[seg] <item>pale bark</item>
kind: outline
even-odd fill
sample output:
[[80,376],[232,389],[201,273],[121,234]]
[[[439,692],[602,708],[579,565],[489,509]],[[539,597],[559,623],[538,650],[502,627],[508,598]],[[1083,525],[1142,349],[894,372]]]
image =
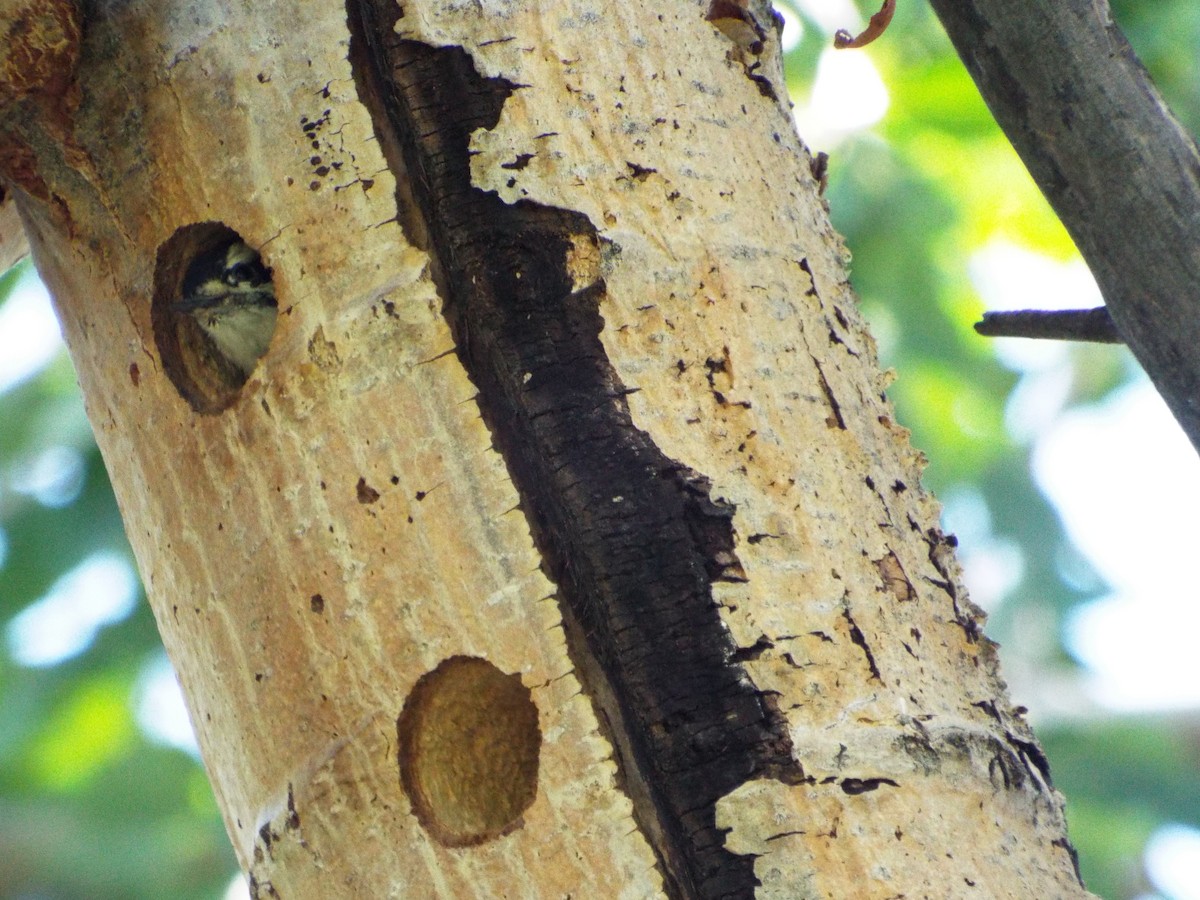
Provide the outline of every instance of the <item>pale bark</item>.
[[[707,21],[708,3],[406,3],[397,30],[422,66],[453,60],[468,85],[503,77],[498,123],[473,131],[470,179],[524,215],[547,215],[569,249],[560,261],[574,295],[550,297],[541,315],[595,316],[603,352],[581,360],[608,379],[598,422],[621,422],[646,471],[621,470],[635,489],[575,508],[553,465],[538,484],[537,428],[574,410],[521,419],[558,372],[471,369],[505,335],[458,305],[478,286],[443,249],[457,234],[439,215],[437,178],[404,172],[429,136],[387,132],[397,124],[377,51],[394,43],[382,32],[351,50],[346,7],[331,3],[179,7],[147,2],[108,5],[84,21],[79,104],[52,121],[28,98],[4,109],[5,139],[37,161],[38,182],[8,168],[39,268],[50,285],[153,608],[182,682],[227,829],[260,897],[753,896],[795,897],[1084,896],[1042,752],[1008,696],[920,477],[922,459],[893,420],[879,369],[777,70],[778,39],[764,11]],[[180,348],[167,297],[191,235],[177,228],[220,221],[260,249],[273,274],[281,313],[272,346],[248,382],[200,412],[178,390]],[[652,567],[623,582],[604,540],[614,529],[658,554],[645,507],[655,491],[683,508],[704,595],[676,595]],[[728,717],[678,678],[680,658],[709,650],[712,658],[690,674],[728,687]],[[695,765],[667,755],[678,733]],[[647,605],[630,610],[618,583]],[[351,3],[367,24],[375,5]],[[663,712],[679,696],[694,708]]]

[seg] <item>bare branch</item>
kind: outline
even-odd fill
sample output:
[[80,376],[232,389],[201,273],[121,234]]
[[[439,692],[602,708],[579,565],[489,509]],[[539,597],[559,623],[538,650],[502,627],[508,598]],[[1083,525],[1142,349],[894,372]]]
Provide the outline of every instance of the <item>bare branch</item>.
[[1105,307],[1083,310],[1022,310],[985,312],[983,319],[973,326],[979,335],[991,337],[1018,337],[1116,344],[1124,342]]
[[1105,0],[934,0],[932,4],[994,115],[1076,243],[1095,276],[1115,324],[1195,446],[1200,446],[1200,301],[1194,287],[1200,278],[1200,153],[1168,109],[1122,33],[1113,22]]

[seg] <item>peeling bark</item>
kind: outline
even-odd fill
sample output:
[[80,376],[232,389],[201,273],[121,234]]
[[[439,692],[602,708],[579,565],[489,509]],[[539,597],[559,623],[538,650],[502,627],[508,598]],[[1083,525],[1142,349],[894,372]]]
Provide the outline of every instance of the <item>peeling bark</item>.
[[400,147],[412,182],[460,359],[479,391],[479,406],[514,481],[560,603],[574,663],[587,691],[595,697],[618,749],[623,774],[648,801],[633,810],[650,834],[674,895],[704,897],[753,897],[753,860],[728,854],[715,827],[715,801],[749,779],[771,777],[798,782],[804,774],[793,760],[784,721],[734,660],[737,649],[719,615],[709,584],[735,563],[732,506],[713,502],[706,479],[667,457],[630,419],[625,388],[609,364],[600,340],[603,278],[579,286],[568,267],[576,244],[600,251],[596,228],[580,213],[523,201],[511,205],[471,185],[468,147],[472,131],[493,128],[516,84],[479,76],[466,52],[392,37],[398,17],[394,4],[351,1],[351,17],[356,80],[370,104],[381,145]]

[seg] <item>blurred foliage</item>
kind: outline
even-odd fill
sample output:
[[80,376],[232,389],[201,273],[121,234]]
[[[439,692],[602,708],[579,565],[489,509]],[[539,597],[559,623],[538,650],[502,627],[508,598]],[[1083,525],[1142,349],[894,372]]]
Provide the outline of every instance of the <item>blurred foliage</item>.
[[[206,777],[193,755],[150,741],[134,720],[139,687],[146,672],[161,659],[161,646],[150,609],[141,595],[131,614],[118,624],[99,630],[89,647],[53,666],[20,666],[11,641],[13,618],[56,587],[63,575],[100,551],[133,562],[112,492],[92,437],[70,363],[62,352],[35,377],[0,393],[0,624],[6,625],[0,663],[0,897],[34,900],[216,899],[222,897],[237,867]],[[29,473],[50,447],[68,459],[79,457],[78,471],[63,484],[31,490]],[[27,262],[0,280],[0,298],[6,298]]]
[[[1010,670],[1032,669],[1034,680],[1070,675],[1074,665],[1055,636],[1067,609],[1105,589],[1064,535],[1057,515],[1030,481],[1028,444],[1008,434],[1005,405],[1020,376],[997,362],[991,345],[970,330],[983,308],[967,272],[971,254],[999,238],[1060,261],[1073,257],[1074,248],[995,125],[928,8],[903,1],[891,29],[866,52],[890,89],[890,109],[879,125],[833,147],[828,197],[834,222],[854,254],[853,281],[878,338],[883,361],[901,374],[891,393],[901,420],[931,460],[925,482],[942,497],[971,496],[985,504],[992,534],[1021,548],[1020,573],[988,625]],[[191,754],[156,743],[139,728],[135,712],[140,681],[162,654],[150,611],[141,596],[135,610],[120,623],[101,629],[84,651],[46,668],[19,665],[9,643],[0,657],[0,896],[36,898],[216,898],[222,896],[236,866],[202,770]],[[90,434],[69,364],[61,355],[38,375],[0,394],[0,622],[7,626],[77,564],[100,550],[132,561],[108,482]],[[1067,795],[1071,832],[1089,888],[1107,898],[1134,897],[1148,890],[1140,858],[1146,839],[1164,821],[1200,825],[1199,739],[1187,720],[1110,717],[1047,723],[1040,728],[1058,787]],[[1200,5],[1193,0],[1114,3],[1115,13],[1181,121],[1194,132],[1200,127]],[[1133,370],[1123,350],[1071,347],[1074,375],[1067,403],[1093,402],[1119,386]],[[81,460],[76,481],[50,499],[20,489],[21,474],[49,447],[66,447]],[[803,41],[788,57],[788,80],[799,103],[807,95],[830,36],[807,20]],[[0,304],[18,275],[0,277]]]

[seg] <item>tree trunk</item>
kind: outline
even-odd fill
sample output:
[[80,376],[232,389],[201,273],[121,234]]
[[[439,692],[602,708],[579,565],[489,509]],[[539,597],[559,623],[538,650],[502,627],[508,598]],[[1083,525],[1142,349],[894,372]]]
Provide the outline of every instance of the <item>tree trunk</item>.
[[[1044,757],[1006,690],[920,476],[922,461],[896,423],[809,161],[790,116],[773,17],[761,3],[528,4],[349,0],[347,4],[91,4],[15,3],[24,80],[7,73],[0,150],[39,269],[51,288],[152,605],[183,686],[227,828],[257,896],[562,897],[1084,896]],[[270,347],[248,379],[231,367],[176,305],[192,261],[236,234],[271,268],[279,313]]]

